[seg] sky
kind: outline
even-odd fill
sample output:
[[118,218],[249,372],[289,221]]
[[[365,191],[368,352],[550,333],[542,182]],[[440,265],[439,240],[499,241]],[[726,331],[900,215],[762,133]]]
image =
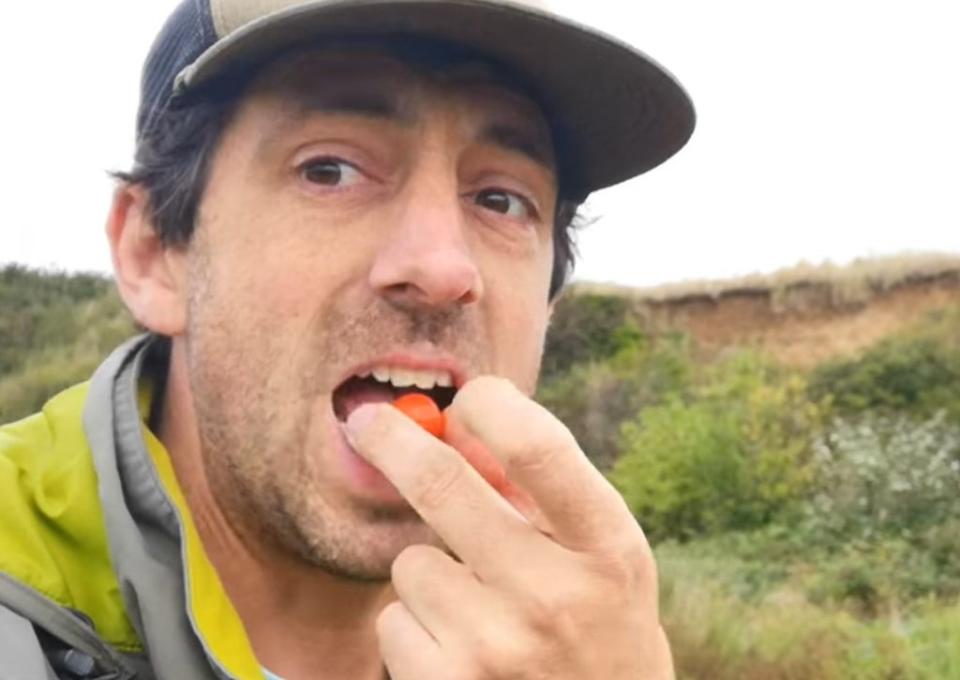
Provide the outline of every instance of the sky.
[[[842,264],[858,258],[910,252],[960,252],[960,39],[960,4],[952,0],[805,0],[801,2],[678,0],[554,0],[554,8],[629,42],[668,68],[684,85],[697,107],[698,127],[688,146],[659,169],[590,197],[584,213],[595,221],[581,233],[577,279],[641,286],[769,272],[803,262]],[[0,225],[0,260],[56,269],[110,272],[110,262],[103,227],[112,188],[106,172],[130,167],[140,67],[155,34],[176,3],[172,0],[54,0],[11,5],[0,28],[0,71],[3,81],[0,133],[3,221]]]

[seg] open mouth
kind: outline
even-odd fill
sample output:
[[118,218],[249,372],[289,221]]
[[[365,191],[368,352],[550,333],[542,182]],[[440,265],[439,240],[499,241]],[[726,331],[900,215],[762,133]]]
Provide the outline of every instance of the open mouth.
[[344,423],[352,412],[364,404],[391,402],[402,395],[417,392],[429,396],[441,410],[449,406],[457,392],[451,372],[440,370],[414,370],[389,367],[378,367],[359,375],[355,375],[340,384],[333,392],[333,407],[336,418]]

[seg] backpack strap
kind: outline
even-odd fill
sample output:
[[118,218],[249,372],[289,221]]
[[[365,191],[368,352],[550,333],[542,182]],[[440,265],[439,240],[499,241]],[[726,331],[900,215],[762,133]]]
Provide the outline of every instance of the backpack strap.
[[[135,675],[113,649],[97,636],[94,630],[83,618],[0,572],[0,660],[6,670],[10,664],[15,668],[18,663],[29,664],[22,673],[9,675],[10,680],[58,678],[53,669],[71,673],[71,677],[108,678],[119,680],[131,680]],[[8,676],[0,674],[0,680],[8,680]],[[36,668],[38,658],[42,665]]]

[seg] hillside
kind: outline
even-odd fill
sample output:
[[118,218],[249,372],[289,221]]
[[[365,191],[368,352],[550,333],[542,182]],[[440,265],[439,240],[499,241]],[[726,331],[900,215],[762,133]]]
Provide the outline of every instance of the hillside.
[[579,285],[573,294],[615,295],[629,300],[637,323],[649,332],[660,334],[674,332],[689,334],[704,353],[713,354],[730,347],[749,347],[788,365],[809,368],[829,359],[851,357],[882,339],[918,323],[932,312],[960,303],[960,255],[913,255],[858,261],[844,268],[827,265],[817,267],[801,266],[767,275],[734,280],[683,283],[650,289],[636,289],[590,284]]

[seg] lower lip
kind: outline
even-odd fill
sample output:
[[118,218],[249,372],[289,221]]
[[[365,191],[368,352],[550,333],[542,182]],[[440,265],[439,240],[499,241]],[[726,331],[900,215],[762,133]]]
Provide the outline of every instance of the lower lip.
[[384,476],[382,472],[357,454],[348,441],[340,423],[334,418],[333,435],[334,446],[342,477],[353,494],[372,500],[388,504],[395,504],[406,501],[392,483]]

